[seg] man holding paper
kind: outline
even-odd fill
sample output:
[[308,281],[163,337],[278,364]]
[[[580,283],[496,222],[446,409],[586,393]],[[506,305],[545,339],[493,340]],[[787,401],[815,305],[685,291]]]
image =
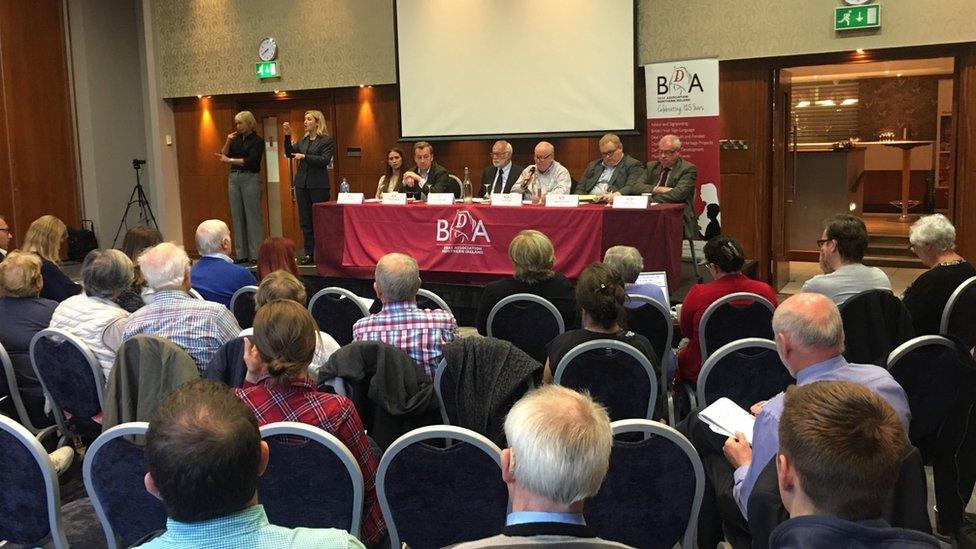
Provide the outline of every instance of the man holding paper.
[[[706,490],[706,499],[712,494],[712,501],[704,501],[699,523],[699,546],[714,547],[723,537],[719,517],[729,533],[748,537],[747,508],[749,497],[762,470],[775,456],[779,448],[778,425],[783,412],[785,393],[781,393],[764,403],[758,403],[750,410],[756,417],[751,437],[740,431],[725,439],[721,446],[727,462],[723,464],[716,450],[721,436],[714,433],[704,420],[692,415],[683,426],[706,463],[706,475],[713,490]],[[843,324],[838,310],[831,300],[821,294],[799,293],[784,301],[774,313],[773,326],[778,353],[783,363],[800,386],[825,380],[848,381],[862,385],[880,396],[891,405],[905,430],[909,426],[910,412],[906,394],[887,370],[876,366],[848,363],[841,354],[844,348]],[[707,407],[698,416],[711,414]]]

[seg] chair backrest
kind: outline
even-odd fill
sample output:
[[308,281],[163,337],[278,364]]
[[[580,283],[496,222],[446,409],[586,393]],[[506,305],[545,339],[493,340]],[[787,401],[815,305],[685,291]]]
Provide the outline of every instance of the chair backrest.
[[145,422],[132,422],[118,425],[105,431],[88,447],[82,470],[85,486],[106,537],[109,549],[120,546],[128,547],[148,534],[165,528],[167,515],[163,504],[145,489],[144,480],[147,468],[144,446],[132,442],[124,437],[129,436],[145,436],[149,424]]
[[641,352],[627,343],[610,339],[600,339],[583,343],[570,350],[559,362],[554,371],[553,383],[578,390],[587,389],[592,397],[606,407],[611,420],[638,418],[652,419],[658,393],[657,377],[651,361]]
[[627,299],[633,302],[640,302],[640,306],[632,308],[627,308],[628,328],[636,333],[642,335],[648,339],[662,364],[666,364],[669,356],[673,354],[672,342],[674,326],[670,310],[662,303],[648,296],[639,294],[628,294]]
[[[486,438],[470,430],[452,426],[430,426],[411,431],[394,441],[381,458],[377,472],[376,485],[377,495],[389,534],[391,547],[400,547],[402,541],[413,547],[439,547],[498,535],[504,526],[507,513],[508,492],[500,472],[501,450]],[[439,443],[449,438],[455,442],[446,448],[432,447],[431,442]]]
[[438,399],[441,416],[442,420],[445,425],[457,425],[457,395],[455,389],[456,381],[453,375],[449,370],[446,358],[442,358],[439,362],[435,371],[434,382],[435,393]]
[[909,430],[909,436],[914,446],[926,448],[925,439],[935,435],[946,420],[954,403],[952,397],[955,393],[960,369],[959,350],[954,342],[942,336],[928,335],[914,338],[897,347],[888,357],[887,366],[892,375],[905,391],[908,399],[909,408],[912,412]]
[[50,533],[55,548],[64,548],[68,546],[62,523],[60,507],[60,493],[57,475],[46,450],[32,433],[12,419],[0,415],[0,482],[4,496],[0,498],[0,540],[34,546]]
[[357,320],[369,316],[369,311],[362,303],[357,295],[347,289],[335,287],[327,287],[317,292],[311,298],[308,305],[308,309],[317,323],[320,330],[332,335],[339,345],[345,345],[353,341],[353,326]]
[[838,307],[843,323],[845,338],[845,349],[843,355],[849,362],[875,364],[883,367],[891,351],[914,336],[914,328],[907,310],[902,302],[890,290],[872,289],[857,294],[849,298]]
[[726,397],[747,410],[755,403],[769,398],[783,391],[795,381],[781,361],[774,341],[760,338],[745,338],[725,345],[714,352],[704,363],[699,375],[697,386],[697,406],[702,409],[722,397]]
[[453,315],[453,312],[445,300],[432,291],[421,288],[417,292],[417,296],[418,308],[433,309],[440,309],[450,313]]
[[453,174],[449,174],[449,176],[452,180],[456,182],[458,186],[458,188],[463,194],[463,187],[461,179],[457,176]]
[[259,286],[251,285],[240,287],[232,296],[230,302],[230,309],[241,328],[247,328],[252,327],[256,308],[255,299]]
[[955,289],[948,300],[942,314],[939,333],[944,336],[951,335],[958,337],[971,349],[976,345],[976,275],[966,280]]
[[63,434],[69,432],[62,410],[66,411],[75,416],[86,418],[94,417],[102,411],[104,403],[104,379],[101,367],[91,350],[77,337],[63,330],[48,328],[35,334],[30,343],[29,350],[32,366],[44,390],[45,395],[51,402],[55,419]]
[[702,360],[708,359],[709,354],[730,342],[747,337],[773,339],[772,322],[774,307],[770,301],[757,294],[748,292],[737,292],[723,297],[715,301],[706,309],[701,318],[699,328],[699,337]]
[[203,296],[199,292],[199,291],[194,288],[189,288],[191,289],[187,290],[188,294],[192,297],[199,300],[205,300]]
[[359,536],[364,500],[364,483],[361,470],[353,455],[338,438],[317,427],[295,422],[277,422],[260,427],[261,437],[270,445],[270,457],[267,469],[260,479],[259,495],[271,523],[289,528],[303,527],[314,528],[337,528],[349,531],[354,536]]
[[3,370],[3,379],[9,395],[3,397],[0,391],[0,403],[5,399],[10,400],[21,424],[33,434],[38,434],[41,430],[34,426],[27,411],[20,393],[13,364],[9,355],[4,346],[0,343],[0,366]]
[[558,309],[546,299],[533,294],[521,293],[508,296],[499,301],[490,311],[487,320],[487,336],[509,341],[540,363],[545,363],[547,354],[546,345],[554,338],[565,331],[565,323]]
[[684,549],[694,547],[698,516],[704,494],[705,480],[701,459],[691,443],[676,430],[661,423],[637,419],[615,421],[612,425],[614,437],[631,433],[639,433],[644,436],[639,440],[615,438],[608,472],[598,493],[586,501],[584,508],[585,521],[599,537],[637,547],[649,547],[649,541],[654,540],[653,547],[671,547],[679,542]]

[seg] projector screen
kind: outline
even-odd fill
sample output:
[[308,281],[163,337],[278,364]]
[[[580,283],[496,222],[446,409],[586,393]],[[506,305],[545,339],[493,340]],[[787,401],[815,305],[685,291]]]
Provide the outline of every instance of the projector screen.
[[401,134],[404,139],[429,139],[543,135],[633,130],[635,126],[635,83],[634,0],[396,0],[397,61]]

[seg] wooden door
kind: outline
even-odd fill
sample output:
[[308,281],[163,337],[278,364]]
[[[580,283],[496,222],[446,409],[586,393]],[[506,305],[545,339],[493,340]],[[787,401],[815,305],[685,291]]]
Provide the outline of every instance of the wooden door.
[[772,274],[771,279],[774,289],[780,290],[790,281],[789,252],[790,248],[789,235],[789,212],[793,201],[795,178],[796,126],[791,115],[791,83],[790,74],[783,70],[777,70],[774,75],[773,122],[772,141],[773,167],[771,196],[772,194]]

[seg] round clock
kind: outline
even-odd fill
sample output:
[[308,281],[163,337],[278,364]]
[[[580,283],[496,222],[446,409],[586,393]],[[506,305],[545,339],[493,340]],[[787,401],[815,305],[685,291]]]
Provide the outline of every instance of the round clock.
[[270,36],[261,41],[259,48],[259,56],[262,61],[270,61],[276,59],[278,46],[276,40]]

